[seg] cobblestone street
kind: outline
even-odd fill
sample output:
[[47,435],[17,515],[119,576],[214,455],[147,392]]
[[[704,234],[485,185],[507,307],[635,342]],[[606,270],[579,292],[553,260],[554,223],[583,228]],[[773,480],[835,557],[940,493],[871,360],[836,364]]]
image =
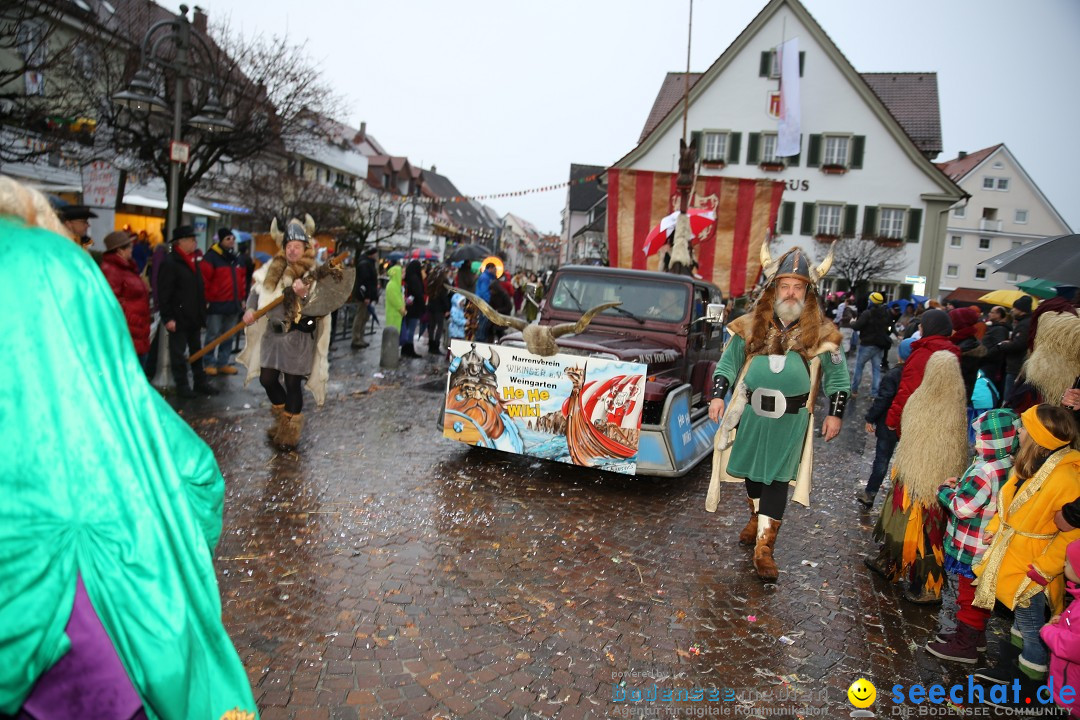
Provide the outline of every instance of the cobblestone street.
[[[218,382],[230,392],[180,408],[197,430],[214,447],[227,483],[225,528],[217,559],[225,622],[248,671],[263,718],[536,718],[691,717],[714,708],[753,717],[771,708],[795,708],[803,716],[848,716],[847,687],[863,675],[878,686],[878,717],[893,709],[888,690],[895,684],[959,682],[965,674],[942,667],[919,647],[936,628],[937,611],[907,604],[862,566],[876,515],[861,511],[852,491],[867,475],[874,446],[862,430],[862,398],[850,409],[841,437],[827,447],[819,441],[812,509],[790,504],[777,545],[780,583],[764,587],[754,576],[749,551],[735,542],[746,513],[741,485],[725,487],[720,511],[711,516],[703,510],[709,462],[682,479],[628,478],[469,448],[441,438],[435,424],[443,383],[439,358],[424,358],[376,379],[378,347],[355,353],[340,343],[332,350],[330,397],[318,411],[308,396],[308,422],[299,454],[277,454],[264,439],[269,413],[257,383],[242,391],[238,377]],[[636,693],[698,687],[736,695],[730,702],[631,702]]]

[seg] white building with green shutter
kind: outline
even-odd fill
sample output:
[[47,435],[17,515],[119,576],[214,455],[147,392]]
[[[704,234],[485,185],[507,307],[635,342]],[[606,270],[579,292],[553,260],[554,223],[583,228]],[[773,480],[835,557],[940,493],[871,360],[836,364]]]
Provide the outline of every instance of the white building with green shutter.
[[[689,75],[688,127],[699,150],[700,174],[783,180],[786,185],[773,247],[774,256],[798,244],[823,258],[832,240],[842,236],[900,247],[904,254],[904,269],[888,277],[874,278],[873,288],[895,298],[911,293],[905,285],[906,276],[925,276],[925,294],[937,295],[943,272],[942,262],[949,208],[964,196],[963,191],[931,161],[942,151],[936,73],[858,73],[799,0],[771,0],[707,71]],[[682,128],[684,73],[667,74],[637,145],[613,167],[675,173]],[[779,70],[774,47],[797,37],[800,51],[801,136],[799,156],[776,157]]]

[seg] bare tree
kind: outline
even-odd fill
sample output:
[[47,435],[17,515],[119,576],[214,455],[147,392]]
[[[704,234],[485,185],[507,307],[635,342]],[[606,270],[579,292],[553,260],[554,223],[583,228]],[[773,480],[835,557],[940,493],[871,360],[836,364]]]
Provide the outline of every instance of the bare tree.
[[[833,271],[837,276],[846,280],[855,292],[863,291],[871,280],[890,276],[900,272],[906,267],[906,258],[902,243],[898,245],[887,244],[879,239],[856,237],[840,237],[833,242],[834,254]],[[823,258],[827,250],[819,253]]]

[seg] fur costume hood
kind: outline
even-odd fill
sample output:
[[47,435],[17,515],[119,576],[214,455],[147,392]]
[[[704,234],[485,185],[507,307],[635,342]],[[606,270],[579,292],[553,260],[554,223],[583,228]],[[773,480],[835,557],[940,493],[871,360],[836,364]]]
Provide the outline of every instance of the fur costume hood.
[[925,506],[936,506],[938,489],[947,477],[961,477],[968,464],[967,424],[965,388],[957,355],[947,350],[939,350],[931,355],[927,362],[921,383],[908,400],[902,413],[900,439],[894,463],[898,479],[902,481],[913,499]]
[[742,337],[746,344],[747,355],[780,354],[790,350],[798,352],[808,361],[817,355],[837,349],[841,346],[842,335],[833,323],[823,316],[816,292],[808,292],[801,316],[792,328],[783,333],[774,312],[775,286],[771,285],[765,289],[754,305],[750,312],[728,323],[729,331]]

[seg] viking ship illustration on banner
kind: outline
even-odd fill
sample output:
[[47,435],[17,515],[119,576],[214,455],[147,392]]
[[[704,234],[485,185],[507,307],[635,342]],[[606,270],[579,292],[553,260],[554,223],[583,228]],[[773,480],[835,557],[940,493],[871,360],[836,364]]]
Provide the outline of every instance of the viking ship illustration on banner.
[[470,444],[551,460],[627,474],[635,474],[644,398],[647,365],[642,364],[564,354],[537,356],[524,349],[453,340],[443,419],[443,436]]

